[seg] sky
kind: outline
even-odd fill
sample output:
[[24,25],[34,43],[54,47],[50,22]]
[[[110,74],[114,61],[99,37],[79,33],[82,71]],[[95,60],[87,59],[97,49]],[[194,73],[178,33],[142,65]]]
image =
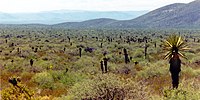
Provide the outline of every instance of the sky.
[[0,12],[9,13],[29,12],[39,12],[43,11],[60,10],[78,10],[97,11],[137,11],[146,10],[150,11],[163,6],[174,3],[188,3],[194,0],[0,0]]

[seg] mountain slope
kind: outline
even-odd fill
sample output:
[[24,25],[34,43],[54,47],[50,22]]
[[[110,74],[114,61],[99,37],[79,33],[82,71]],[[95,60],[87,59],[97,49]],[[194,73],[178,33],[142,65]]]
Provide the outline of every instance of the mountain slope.
[[199,8],[200,4],[200,0],[196,0],[196,1],[186,4],[178,3],[165,6],[150,12],[146,14],[132,20],[122,21],[110,24],[109,27],[114,27],[131,28],[135,28],[133,27],[140,28],[196,28],[200,27],[200,10]]
[[58,27],[74,28],[101,28],[112,23],[117,22],[117,20],[105,18],[100,18],[101,19],[86,20],[88,21],[78,22],[69,22],[58,24],[53,25],[53,26]]

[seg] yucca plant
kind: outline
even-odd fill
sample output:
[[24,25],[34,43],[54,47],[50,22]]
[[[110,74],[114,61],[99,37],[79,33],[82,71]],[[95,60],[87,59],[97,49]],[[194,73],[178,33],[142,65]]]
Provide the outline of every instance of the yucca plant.
[[170,66],[170,70],[172,81],[173,88],[178,88],[179,80],[179,74],[181,70],[181,62],[180,57],[186,58],[184,54],[180,52],[188,49],[189,49],[184,40],[181,36],[178,36],[174,34],[172,35],[170,35],[163,44],[163,50],[167,52],[165,56],[165,59],[169,59]]

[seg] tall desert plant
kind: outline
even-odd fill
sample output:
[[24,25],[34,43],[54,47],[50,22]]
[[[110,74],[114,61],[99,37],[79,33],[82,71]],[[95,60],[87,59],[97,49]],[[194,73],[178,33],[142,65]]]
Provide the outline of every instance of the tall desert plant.
[[169,59],[170,66],[170,70],[172,81],[173,88],[178,88],[179,80],[179,74],[181,70],[181,62],[180,57],[186,58],[184,54],[180,52],[188,49],[189,49],[184,40],[181,36],[178,36],[174,34],[172,35],[170,35],[163,44],[163,50],[167,52],[165,56],[165,59]]

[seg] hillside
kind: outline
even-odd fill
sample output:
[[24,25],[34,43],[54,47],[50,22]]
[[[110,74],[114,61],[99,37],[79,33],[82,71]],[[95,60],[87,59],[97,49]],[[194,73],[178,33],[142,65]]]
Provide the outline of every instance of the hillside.
[[114,27],[120,27],[131,28],[135,27],[154,28],[189,28],[200,27],[200,11],[199,7],[200,5],[200,1],[198,0],[195,1],[187,4],[177,3],[173,4],[162,7],[152,11],[146,14],[134,19],[125,21],[120,21],[116,23],[113,23],[109,26]]
[[62,23],[63,28],[64,27],[71,28],[106,28],[130,28],[199,28],[200,26],[200,10],[199,8],[200,4],[200,0],[196,0],[187,4],[179,3],[177,3],[169,5],[159,8],[141,16],[131,20],[120,20],[110,21],[103,19],[102,18],[99,24],[99,19],[95,19],[82,22],[72,23]]
[[54,25],[52,25],[56,27],[60,27],[75,28],[94,28],[103,27],[112,23],[117,22],[117,20],[105,18],[100,18],[101,19],[86,20],[88,21],[78,22],[71,22],[63,23]]

